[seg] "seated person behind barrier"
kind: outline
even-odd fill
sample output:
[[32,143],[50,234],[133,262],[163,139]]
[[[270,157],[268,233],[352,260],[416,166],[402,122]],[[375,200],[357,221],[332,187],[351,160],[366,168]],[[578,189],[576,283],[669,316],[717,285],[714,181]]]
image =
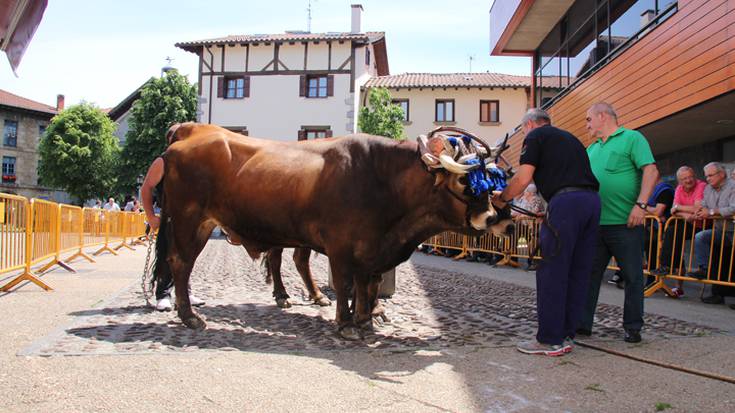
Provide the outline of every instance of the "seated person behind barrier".
[[[704,190],[707,184],[696,178],[693,168],[686,166],[682,166],[677,171],[676,175],[678,184],[675,191],[673,205],[671,209],[671,215],[685,221],[672,221],[664,234],[659,267],[652,271],[652,275],[662,276],[672,274],[680,274],[681,261],[683,250],[687,240],[691,239],[693,235],[701,229],[701,221],[695,220],[694,214],[701,205],[704,195]],[[683,295],[683,280],[678,280],[674,293],[678,296]]]
[[[727,279],[729,275],[725,269],[730,267],[719,266],[721,248],[723,257],[730,258],[733,238],[733,223],[731,219],[720,219],[724,218],[731,218],[735,212],[735,182],[727,179],[727,174],[721,163],[713,162],[705,166],[704,171],[708,184],[705,189],[702,203],[695,213],[695,219],[713,219],[708,228],[698,233],[695,237],[695,248],[696,268],[685,275],[699,279],[707,278],[712,280]],[[708,303],[724,303],[723,295],[733,295],[732,288],[713,285],[711,296],[705,297],[701,301]],[[715,245],[714,249],[710,250],[710,245]],[[710,262],[714,265],[708,269]],[[715,264],[719,268],[714,268]]]
[[[674,189],[669,184],[662,181],[659,176],[659,178],[653,192],[647,201],[645,210],[647,216],[654,216],[658,218],[663,225],[670,216],[670,210],[673,206],[674,194]],[[644,225],[646,235],[644,239],[644,254],[647,260],[644,264],[646,268],[651,269],[655,268],[658,246],[658,236],[650,236],[657,233],[659,226],[659,221],[647,220]],[[655,281],[653,277],[649,277],[648,283]]]
[[[515,211],[510,212],[514,220],[516,220],[519,228],[517,233],[521,236],[525,237],[527,241],[527,247],[529,258],[526,270],[533,271],[537,268],[532,256],[536,249],[537,241],[537,237],[535,223],[544,215],[546,208],[544,200],[538,194],[537,187],[533,184],[529,184],[524,191],[515,204],[521,208],[525,209],[530,212],[536,214],[539,218],[535,218]],[[515,257],[512,260],[517,261]],[[516,238],[516,243],[519,241]]]

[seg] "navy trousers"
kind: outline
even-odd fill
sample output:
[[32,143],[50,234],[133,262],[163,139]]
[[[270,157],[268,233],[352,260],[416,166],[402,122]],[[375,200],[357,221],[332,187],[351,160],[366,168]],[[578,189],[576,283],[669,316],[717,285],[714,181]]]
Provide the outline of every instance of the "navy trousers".
[[551,198],[548,209],[548,222],[541,226],[540,242],[543,259],[539,264],[536,275],[537,289],[538,332],[536,337],[539,342],[552,345],[561,344],[566,337],[574,337],[586,300],[590,273],[597,240],[600,215],[600,199],[597,192],[588,191],[565,192]]

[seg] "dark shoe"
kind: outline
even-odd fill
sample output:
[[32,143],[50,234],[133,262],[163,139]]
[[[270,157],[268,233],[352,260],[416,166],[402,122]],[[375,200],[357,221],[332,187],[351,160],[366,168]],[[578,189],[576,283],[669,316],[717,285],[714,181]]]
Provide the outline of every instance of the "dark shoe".
[[638,343],[642,341],[641,335],[639,330],[627,329],[626,328],[625,333],[624,341],[630,343]]
[[700,300],[704,303],[709,304],[723,304],[725,299],[721,296],[717,295],[711,295],[709,296],[704,297]]
[[707,278],[707,270],[701,267],[700,267],[696,269],[697,270],[686,272],[685,276],[702,280],[706,278]]
[[531,263],[526,267],[526,271],[536,271],[537,269],[537,264],[535,263]]
[[651,275],[654,276],[662,276],[669,275],[671,270],[668,266],[662,266],[658,268],[652,271],[651,270]]
[[735,304],[730,304],[729,307],[730,309],[735,310]]
[[592,335],[592,331],[584,328],[578,328],[575,333],[578,336],[590,337]]

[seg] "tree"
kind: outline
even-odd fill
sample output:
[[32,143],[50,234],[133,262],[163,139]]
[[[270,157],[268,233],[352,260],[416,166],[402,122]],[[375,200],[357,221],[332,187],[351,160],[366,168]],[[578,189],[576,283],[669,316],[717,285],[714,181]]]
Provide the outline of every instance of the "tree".
[[115,126],[108,116],[94,106],[85,102],[69,107],[53,118],[39,144],[39,180],[41,184],[64,190],[76,198],[81,203],[90,198],[101,198],[110,193],[115,183],[115,167],[120,151],[117,138],[113,134]]
[[188,82],[187,78],[174,70],[170,70],[160,78],[151,78],[142,88],[140,98],[136,100],[132,107],[130,122],[130,128],[126,135],[126,140],[119,165],[118,178],[118,190],[123,193],[133,192],[137,187],[137,176],[145,174],[151,162],[163,152],[166,146],[165,135],[172,124],[196,120],[197,100],[196,87]]
[[391,138],[399,140],[404,139],[403,132],[403,122],[404,116],[402,108],[391,103],[391,96],[387,89],[383,88],[370,89],[369,96],[369,105],[360,109],[358,120],[358,127],[362,132]]

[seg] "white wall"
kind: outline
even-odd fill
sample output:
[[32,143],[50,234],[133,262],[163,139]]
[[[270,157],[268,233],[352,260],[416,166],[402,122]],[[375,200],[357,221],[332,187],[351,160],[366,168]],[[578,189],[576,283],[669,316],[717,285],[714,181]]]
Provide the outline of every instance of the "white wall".
[[[468,88],[434,88],[425,88],[421,90],[415,89],[389,89],[392,99],[409,99],[409,122],[404,125],[404,132],[407,138],[414,139],[421,134],[425,134],[440,125],[447,124],[434,122],[435,116],[435,99],[455,99],[455,122],[450,125],[465,129],[483,138],[489,143],[493,143],[517,126],[527,109],[527,96],[525,88]],[[485,124],[480,122],[480,100],[499,100],[499,110],[500,118],[498,123]]]
[[[353,109],[359,106],[359,93],[350,92],[350,73],[334,74],[334,95],[326,98],[308,98],[299,96],[299,86],[300,74],[272,74],[265,73],[250,73],[250,96],[243,99],[229,99],[217,98],[217,80],[219,73],[215,76],[203,75],[201,83],[200,108],[201,115],[198,121],[228,127],[247,128],[249,135],[287,141],[295,141],[302,126],[330,126],[334,137],[355,132],[357,121],[357,111]],[[318,44],[308,43],[307,70],[328,71],[329,62],[329,46],[324,40]],[[285,43],[280,46],[279,59],[291,71],[303,71],[304,45],[298,42],[292,45]],[[274,44],[266,46],[262,43],[258,46],[250,46],[248,72],[261,71],[273,58]],[[241,73],[245,71],[246,47],[239,46],[225,46],[225,72]],[[364,65],[364,46],[356,49],[355,91],[359,91],[375,70],[374,56],[371,56],[371,68]],[[335,70],[351,55],[351,43],[333,41],[331,49],[331,71]],[[205,49],[203,58],[212,65],[214,72],[221,72],[221,47],[211,47],[213,59]],[[211,89],[211,118],[209,113]],[[350,70],[349,63],[343,70]],[[205,65],[202,70],[209,72]]]

